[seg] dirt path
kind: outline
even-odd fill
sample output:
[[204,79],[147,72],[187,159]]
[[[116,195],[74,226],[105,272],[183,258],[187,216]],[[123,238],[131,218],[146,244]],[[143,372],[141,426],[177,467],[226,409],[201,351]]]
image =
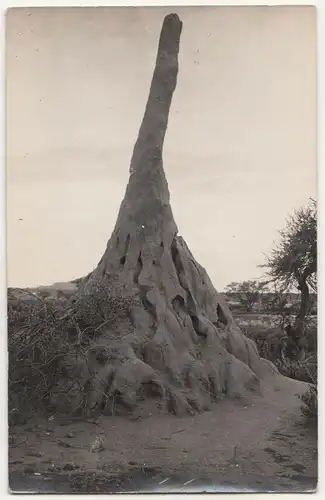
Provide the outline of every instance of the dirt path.
[[264,397],[255,396],[249,401],[222,401],[215,405],[211,411],[191,417],[181,418],[159,413],[155,407],[147,408],[147,414],[130,417],[102,417],[95,422],[63,422],[56,419],[30,422],[25,427],[17,427],[11,430],[12,442],[9,454],[11,479],[10,484],[12,490],[17,491],[105,492],[138,490],[181,491],[200,491],[287,490],[294,491],[315,489],[317,481],[317,434],[304,428],[300,421],[300,402],[295,394],[307,387],[301,383],[278,376],[276,384],[264,385]]

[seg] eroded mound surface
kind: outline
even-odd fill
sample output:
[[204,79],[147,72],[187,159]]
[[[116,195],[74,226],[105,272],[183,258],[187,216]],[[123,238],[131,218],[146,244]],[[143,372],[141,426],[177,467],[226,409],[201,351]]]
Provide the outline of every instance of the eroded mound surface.
[[[149,398],[160,410],[165,408],[178,415],[209,409],[212,403],[226,397],[241,398],[251,392],[260,392],[260,378],[271,377],[278,372],[271,363],[259,357],[255,344],[244,336],[233,320],[228,307],[214,290],[204,270],[195,263],[183,241],[178,239],[178,258],[180,262],[190,263],[189,268],[183,267],[179,275],[172,259],[167,277],[174,282],[175,296],[162,295],[168,282],[161,283],[161,288],[150,287],[150,308],[146,307],[149,299],[134,286],[130,295],[123,294],[120,280],[118,289],[103,282],[79,292],[70,298],[56,298],[57,287],[53,289],[53,294],[39,300],[27,293],[24,297],[21,291],[19,301],[24,303],[30,312],[28,316],[34,335],[32,344],[34,348],[45,344],[48,357],[53,357],[50,347],[59,349],[60,361],[56,374],[52,376],[48,404],[60,412],[101,412],[109,414],[133,413],[146,405]],[[49,368],[48,360],[43,360],[41,350],[39,362],[34,359],[35,369]],[[26,311],[22,311],[21,333],[25,329]],[[36,334],[33,321],[38,321],[38,330]]]

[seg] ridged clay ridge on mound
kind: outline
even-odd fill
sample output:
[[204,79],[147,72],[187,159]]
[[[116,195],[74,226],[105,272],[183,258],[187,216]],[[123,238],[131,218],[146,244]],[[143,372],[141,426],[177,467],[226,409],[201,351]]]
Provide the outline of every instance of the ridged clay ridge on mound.
[[260,379],[279,373],[273,365],[259,356],[254,342],[246,338],[234,321],[225,300],[216,292],[205,270],[198,264],[178,231],[171,208],[169,191],[163,167],[162,153],[172,96],[177,82],[179,42],[183,25],[176,14],[165,17],[160,36],[157,59],[145,112],[131,160],[130,177],[114,230],[102,258],[95,270],[82,280],[77,280],[77,291],[71,305],[71,314],[79,324],[92,333],[93,348],[87,356],[78,356],[65,359],[71,378],[77,379],[84,392],[69,392],[69,400],[62,397],[62,392],[51,399],[56,408],[67,409],[68,402],[75,409],[81,406],[110,414],[120,410],[134,411],[149,400],[156,400],[158,405],[178,415],[209,409],[212,403],[223,397],[243,397],[260,389]]

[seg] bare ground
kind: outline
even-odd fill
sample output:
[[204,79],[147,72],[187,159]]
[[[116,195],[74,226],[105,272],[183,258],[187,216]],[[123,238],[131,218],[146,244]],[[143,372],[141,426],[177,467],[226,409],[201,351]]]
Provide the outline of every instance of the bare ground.
[[266,491],[314,491],[317,484],[317,431],[305,427],[300,416],[300,401],[295,394],[306,389],[308,385],[279,376],[263,384],[264,397],[253,395],[250,400],[224,400],[214,405],[210,412],[182,418],[163,413],[154,402],[149,403],[144,413],[131,416],[101,417],[94,421],[75,421],[56,418],[31,420],[24,426],[10,428],[9,469],[10,491],[103,493],[125,491]]

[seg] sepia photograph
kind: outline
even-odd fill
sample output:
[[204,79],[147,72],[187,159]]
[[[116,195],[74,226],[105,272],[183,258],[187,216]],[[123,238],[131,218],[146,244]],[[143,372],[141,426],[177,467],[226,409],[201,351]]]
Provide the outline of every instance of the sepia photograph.
[[8,476],[10,493],[100,494],[117,493],[275,493],[316,492],[318,480],[317,289],[317,12],[315,6],[208,6],[136,7],[53,7],[9,8],[5,17],[5,111],[8,393]]

